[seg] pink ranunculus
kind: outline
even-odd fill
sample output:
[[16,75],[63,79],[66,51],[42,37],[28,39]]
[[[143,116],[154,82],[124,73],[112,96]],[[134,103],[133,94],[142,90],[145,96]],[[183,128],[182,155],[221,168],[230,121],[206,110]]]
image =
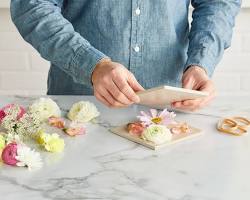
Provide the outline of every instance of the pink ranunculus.
[[13,166],[17,166],[16,165],[18,161],[17,159],[16,161],[17,151],[17,144],[13,142],[13,143],[8,144],[3,150],[2,153],[2,161],[6,164]]
[[[5,106],[0,110],[0,122],[3,120],[6,115],[6,110],[13,107],[15,104],[9,104]],[[19,112],[18,116],[17,117],[18,120],[24,115],[26,111],[25,110],[22,106],[19,106],[20,111]]]

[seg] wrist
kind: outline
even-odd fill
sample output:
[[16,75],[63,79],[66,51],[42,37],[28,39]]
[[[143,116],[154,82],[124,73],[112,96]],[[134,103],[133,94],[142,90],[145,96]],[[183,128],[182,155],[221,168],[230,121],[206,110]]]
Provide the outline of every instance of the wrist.
[[205,68],[199,65],[192,65],[188,66],[184,72],[184,73],[188,71],[192,70],[203,73],[203,74],[207,76],[208,74]]
[[93,86],[93,77],[94,73],[96,70],[97,69],[107,64],[108,63],[112,62],[112,60],[110,58],[106,57],[102,59],[96,64],[96,67],[95,65],[94,69],[91,75],[91,82]]

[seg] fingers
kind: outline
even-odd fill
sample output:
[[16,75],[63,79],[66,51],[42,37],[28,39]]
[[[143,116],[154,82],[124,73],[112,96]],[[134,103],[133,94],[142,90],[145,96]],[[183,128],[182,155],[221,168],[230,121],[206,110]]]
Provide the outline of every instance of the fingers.
[[97,99],[105,105],[109,107],[112,105],[102,96],[102,94],[101,96],[99,92],[95,92],[94,95]]
[[118,63],[110,61],[106,62],[102,62],[96,66],[92,74],[91,78],[93,83],[94,91],[96,98],[102,102],[106,105],[113,107],[122,107],[130,105],[134,103],[138,103],[140,100],[138,96],[135,92],[137,91],[144,90],[143,88],[137,81],[131,72],[128,71],[125,67]]
[[133,74],[132,75],[132,72],[128,78],[128,82],[132,89],[136,92],[145,90],[138,82]]
[[200,91],[208,92],[209,94],[209,96],[205,98],[203,98],[192,100],[186,100],[178,102],[176,102],[172,103],[172,107],[175,108],[187,111],[195,111],[204,107],[205,106],[206,106],[215,98],[216,94],[215,88],[214,87],[212,83],[213,82],[208,81],[201,87]]
[[129,105],[133,103],[133,101],[129,100],[129,99],[126,95],[125,97],[126,93],[125,92],[120,90],[119,87],[117,87],[116,83],[112,81],[111,81],[108,86],[107,89],[109,92],[110,93],[111,93],[114,98],[115,99],[119,102],[126,105]]
[[94,94],[98,100],[99,100],[107,106],[110,107],[124,107],[128,105],[126,105],[121,103],[116,100],[106,89],[102,88],[98,90],[96,88]]
[[178,102],[176,102],[172,103],[172,107],[175,108],[188,111],[195,111],[202,108],[206,106],[214,99],[215,95],[216,94],[212,94],[208,96],[209,97],[193,100],[186,100]]
[[[114,80],[115,83],[121,92],[122,93],[132,102],[138,103],[140,100],[138,96],[128,83],[126,80],[121,77],[116,77]],[[138,86],[137,86],[138,88],[140,87]]]

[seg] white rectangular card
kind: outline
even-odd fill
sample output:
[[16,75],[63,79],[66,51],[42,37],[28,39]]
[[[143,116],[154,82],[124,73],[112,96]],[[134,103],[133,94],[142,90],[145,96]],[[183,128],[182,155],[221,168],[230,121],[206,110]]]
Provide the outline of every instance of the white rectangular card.
[[173,102],[187,100],[201,98],[208,96],[208,93],[199,91],[181,88],[174,87],[168,86],[160,86],[162,87],[158,87],[143,91],[137,93],[140,98],[140,103],[138,104],[145,105],[150,107],[159,108],[164,108],[169,107],[169,105]]

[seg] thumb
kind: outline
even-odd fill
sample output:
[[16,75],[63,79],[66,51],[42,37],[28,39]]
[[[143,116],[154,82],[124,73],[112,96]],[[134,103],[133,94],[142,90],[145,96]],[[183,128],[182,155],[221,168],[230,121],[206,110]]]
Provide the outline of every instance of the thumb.
[[128,78],[128,82],[132,89],[136,92],[145,90],[138,82],[135,77],[131,72]]

